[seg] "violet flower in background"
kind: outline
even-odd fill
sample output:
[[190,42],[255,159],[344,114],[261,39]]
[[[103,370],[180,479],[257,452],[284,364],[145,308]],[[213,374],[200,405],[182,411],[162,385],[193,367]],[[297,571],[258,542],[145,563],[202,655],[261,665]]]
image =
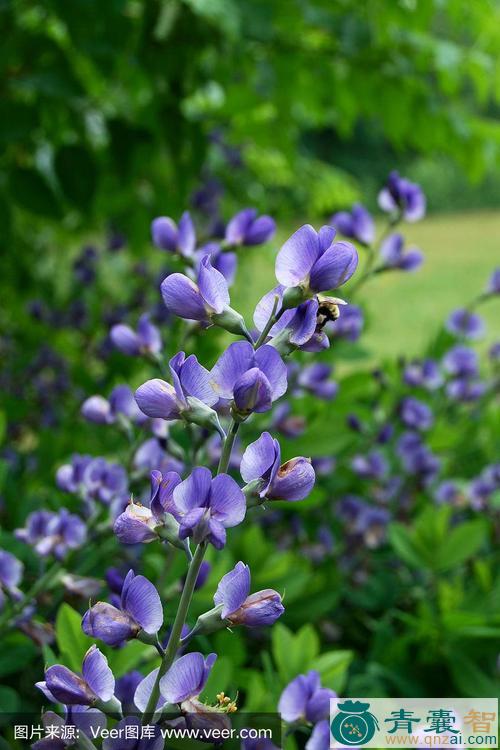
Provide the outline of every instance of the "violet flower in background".
[[124,467],[116,463],[110,463],[100,456],[91,460],[84,469],[80,491],[86,501],[96,501],[108,506],[111,506],[113,510],[118,508],[128,499],[128,477]]
[[474,377],[478,374],[479,362],[477,353],[472,349],[463,345],[456,345],[447,351],[443,359],[443,365],[446,371],[451,375],[465,378]]
[[286,367],[277,351],[269,345],[260,346],[256,351],[249,342],[239,341],[231,344],[220,357],[211,371],[211,382],[214,389],[220,398],[230,401],[234,409],[242,416],[246,416],[252,412],[263,412],[270,409],[273,402],[285,393],[287,386],[287,376]]
[[440,469],[441,463],[438,457],[424,444],[420,435],[415,432],[405,432],[399,439],[396,449],[405,470],[409,474],[416,475],[425,486],[433,481]]
[[276,259],[275,271],[278,281],[286,287],[300,287],[306,297],[316,293],[337,288],[349,280],[356,270],[358,262],[358,255],[354,246],[350,243],[342,241],[334,242],[336,231],[332,227],[324,226],[317,233],[311,225],[306,224],[295,232],[284,244],[281,248]]
[[478,314],[464,308],[460,308],[452,312],[446,322],[446,329],[451,333],[458,337],[462,337],[470,339],[478,339],[485,333],[485,325],[483,320]]
[[162,349],[162,343],[160,333],[157,327],[150,322],[150,315],[144,314],[139,319],[136,332],[129,326],[121,323],[113,326],[110,331],[110,338],[116,349],[129,356],[153,355],[158,355]]
[[334,367],[321,362],[317,362],[300,369],[296,381],[298,388],[310,393],[318,398],[325,400],[331,400],[338,394],[338,384],[330,379]]
[[99,602],[92,606],[85,614],[82,621],[82,630],[88,636],[99,639],[108,645],[116,646],[139,635],[141,630],[152,636],[157,634],[163,623],[163,609],[159,595],[155,587],[148,579],[141,575],[136,576],[131,569],[125,579],[121,593],[120,608],[104,602]]
[[385,457],[380,451],[373,450],[366,454],[354,456],[351,462],[351,467],[358,476],[365,479],[380,480],[388,473],[389,468],[388,463]]
[[303,434],[306,428],[306,419],[301,415],[293,415],[291,412],[291,406],[288,402],[284,402],[277,405],[273,412],[272,418],[270,426],[278,431],[287,438],[295,438]]
[[[151,474],[151,491],[149,508],[131,500],[123,512],[117,518],[114,524],[113,530],[120,541],[125,544],[149,543],[159,538],[159,532],[169,519],[169,515],[177,515],[173,499],[173,493],[175,489],[181,482],[181,477],[175,472],[169,472],[164,475],[159,470],[153,470]],[[169,523],[173,530],[177,531],[175,524]]]
[[464,377],[457,377],[446,384],[446,394],[451,400],[459,402],[468,403],[476,401],[482,397],[486,392],[487,388],[486,384],[480,381],[474,380]]
[[493,271],[486,288],[486,293],[489,295],[500,295],[500,266]]
[[356,342],[360,336],[364,326],[364,316],[361,308],[355,305],[349,305],[339,308],[340,312],[339,318],[335,322],[333,333],[335,337],[341,338],[351,342]]
[[458,505],[461,497],[461,494],[458,485],[452,480],[445,480],[438,485],[434,490],[433,495],[436,503],[443,504]]
[[431,391],[435,390],[443,384],[444,380],[439,368],[438,364],[435,360],[427,358],[423,360],[416,360],[411,362],[404,368],[403,379],[406,384],[415,387],[422,387]]
[[36,552],[43,557],[53,555],[58,559],[63,559],[69,551],[81,547],[86,540],[87,532],[85,524],[79,516],[70,513],[63,507],[56,513],[48,511],[35,511],[27,517],[25,527],[15,530],[14,534],[17,539],[33,547]]
[[296,457],[281,465],[281,451],[279,443],[268,432],[264,432],[256,441],[248,445],[243,455],[240,469],[243,480],[248,483],[258,482],[255,491],[261,499],[296,501],[301,500],[308,496],[314,487],[315,479],[315,473],[309,459],[302,457]]
[[412,397],[406,397],[401,402],[399,408],[400,419],[406,427],[413,429],[426,431],[431,428],[434,422],[433,414],[431,409],[427,404]]
[[320,721],[328,718],[330,709],[330,700],[337,697],[333,690],[321,687],[320,676],[318,672],[311,670],[305,675],[299,675],[286,686],[281,695],[278,705],[278,710],[284,721],[291,723],[302,720],[315,724]]
[[220,617],[231,625],[244,625],[248,627],[267,626],[273,624],[284,612],[281,597],[277,592],[271,589],[262,590],[250,595],[250,567],[239,561],[231,571],[223,576],[218,585],[214,598],[214,605],[222,607]]
[[151,225],[151,234],[153,243],[160,249],[174,253],[178,253],[185,258],[191,258],[195,250],[196,244],[196,237],[194,225],[189,212],[185,211],[182,215],[179,221],[178,225],[169,217],[162,216],[154,219]]
[[244,495],[235,480],[226,474],[220,474],[213,478],[209,470],[204,467],[196,467],[192,472],[189,477],[176,486],[173,492],[173,500],[175,507],[174,515],[180,523],[179,538],[184,539],[191,536],[197,544],[207,539],[216,549],[222,549],[226,541],[226,528],[238,525],[246,515],[246,503]]
[[310,736],[305,745],[305,750],[329,750],[330,746],[330,723],[328,719],[324,719],[315,724]]
[[492,344],[488,352],[488,355],[491,361],[495,363],[499,361],[500,359],[500,341],[493,344]]
[[412,271],[417,269],[423,262],[423,254],[418,248],[410,248],[405,251],[404,244],[405,241],[403,235],[395,233],[388,236],[383,242],[380,247],[380,257],[383,264],[382,268],[386,269],[391,268],[406,271]]
[[22,578],[24,567],[23,563],[10,553],[0,548],[0,611],[2,610],[5,602],[6,595],[16,598],[21,594],[17,588]]
[[119,385],[113,389],[108,399],[98,395],[91,396],[84,401],[81,408],[81,414],[88,421],[100,424],[113,424],[121,418],[137,424],[144,424],[147,420],[146,416],[140,410],[135,400],[132,390],[127,385]]
[[368,246],[372,244],[375,238],[375,224],[373,218],[367,209],[363,205],[356,203],[352,207],[350,211],[343,211],[335,213],[330,220],[330,224],[342,234],[346,237],[354,239],[364,245]]
[[87,652],[83,660],[81,677],[62,665],[54,665],[45,670],[45,681],[36,683],[36,685],[46,697],[55,702],[59,702],[69,706],[75,705],[86,706],[91,706],[100,701],[105,703],[111,700],[114,694],[115,682],[114,678],[106,658],[94,644]]
[[226,243],[230,246],[240,246],[238,245],[250,246],[262,244],[269,241],[274,236],[276,229],[275,221],[271,217],[266,215],[258,216],[256,210],[251,208],[246,208],[236,214],[228,223],[225,234]]
[[56,471],[56,485],[62,490],[72,494],[79,492],[83,485],[84,476],[86,468],[93,460],[91,456],[87,455],[74,454],[71,458],[71,463],[63,465]]
[[415,222],[421,219],[425,215],[426,207],[426,200],[420,186],[399,175],[398,171],[393,171],[389,175],[386,185],[380,192],[378,196],[378,202],[381,209],[386,212],[396,216],[401,215],[406,221]]

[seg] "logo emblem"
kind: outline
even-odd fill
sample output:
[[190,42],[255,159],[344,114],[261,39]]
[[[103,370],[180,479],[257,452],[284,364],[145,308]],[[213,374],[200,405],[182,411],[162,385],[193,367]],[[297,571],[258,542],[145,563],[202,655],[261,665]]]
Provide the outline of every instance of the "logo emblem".
[[362,745],[370,741],[378,728],[378,722],[375,716],[369,712],[370,704],[357,701],[348,700],[337,705],[338,712],[333,719],[330,727],[333,738],[340,744],[348,746],[357,746]]

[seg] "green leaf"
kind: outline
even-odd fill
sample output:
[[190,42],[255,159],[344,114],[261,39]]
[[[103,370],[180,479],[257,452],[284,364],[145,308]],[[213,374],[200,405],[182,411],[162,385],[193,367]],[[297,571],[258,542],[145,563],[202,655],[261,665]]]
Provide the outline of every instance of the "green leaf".
[[389,526],[388,536],[389,540],[399,557],[410,566],[418,568],[422,567],[427,567],[427,562],[421,551],[415,543],[413,536],[410,530],[402,524],[394,523]]
[[81,626],[81,615],[66,603],[63,603],[57,613],[55,629],[57,644],[62,658],[67,666],[75,671],[80,672],[83,658],[86,652],[93,643],[93,640],[86,636],[83,632]]
[[86,149],[80,146],[65,146],[58,151],[55,158],[55,171],[64,194],[65,198],[81,209],[87,209],[92,201],[97,186],[97,169],[91,153]]
[[442,571],[453,568],[461,564],[478,552],[485,541],[487,536],[487,525],[480,519],[463,523],[449,531],[437,552],[437,557],[436,568]]
[[309,669],[310,664],[319,652],[319,639],[315,630],[310,624],[304,625],[295,635],[284,625],[279,623],[273,627],[272,638],[272,652],[280,675],[284,682],[288,682],[298,674]]
[[21,671],[34,658],[36,651],[34,644],[29,639],[24,636],[17,636],[17,633],[13,638],[4,638],[0,652],[0,678]]
[[321,682],[323,686],[328,687],[339,693],[343,692],[347,679],[347,672],[354,656],[354,652],[349,650],[339,650],[322,654],[311,663],[311,668],[317,670],[321,676]]

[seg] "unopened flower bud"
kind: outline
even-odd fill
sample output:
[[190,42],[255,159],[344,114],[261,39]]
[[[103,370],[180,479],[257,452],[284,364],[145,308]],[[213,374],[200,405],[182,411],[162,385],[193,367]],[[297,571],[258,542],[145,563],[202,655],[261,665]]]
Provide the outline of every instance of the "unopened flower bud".
[[231,333],[238,335],[243,335],[247,340],[251,338],[242,315],[232,308],[228,306],[220,313],[212,313],[210,317],[211,321],[216,325]]

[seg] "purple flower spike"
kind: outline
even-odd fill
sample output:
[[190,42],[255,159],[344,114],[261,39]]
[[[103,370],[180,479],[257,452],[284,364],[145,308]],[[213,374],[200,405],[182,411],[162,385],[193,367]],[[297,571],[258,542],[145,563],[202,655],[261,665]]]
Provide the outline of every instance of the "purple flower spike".
[[151,234],[153,242],[159,249],[165,250],[173,253],[177,252],[184,257],[192,257],[196,246],[196,236],[194,226],[189,212],[183,212],[178,227],[171,218],[162,216],[154,219],[151,225]]
[[500,295],[500,267],[494,270],[490,278],[486,289],[486,293],[492,295]]
[[84,616],[82,622],[83,632],[90,636],[101,640],[108,645],[115,646],[125,641],[136,637],[142,629],[149,635],[156,634],[163,623],[163,609],[159,595],[153,584],[143,576],[135,576],[134,572],[130,570],[123,584],[119,609],[104,602],[99,602],[88,610]]
[[332,372],[333,368],[327,364],[318,362],[302,369],[297,379],[297,385],[302,389],[310,393],[323,400],[331,400],[337,395],[338,389],[338,384],[329,379]]
[[401,177],[396,170],[390,173],[386,186],[380,192],[378,198],[379,205],[382,210],[392,214],[400,215],[406,220],[410,222],[415,222],[421,219],[425,215],[426,207],[426,199],[419,185],[411,182],[408,179]]
[[465,377],[475,377],[478,373],[478,355],[474,350],[466,346],[461,345],[457,345],[448,350],[443,359],[443,363],[444,367],[448,373],[454,376]]
[[183,539],[192,536],[195,542],[199,543],[205,539],[218,549],[224,547],[226,539],[226,528],[238,525],[245,518],[246,508],[245,497],[236,482],[228,474],[220,474],[213,479],[209,470],[204,467],[196,467],[188,478],[175,487],[173,494],[173,498],[175,506],[175,514],[180,524],[179,537]]
[[218,656],[213,653],[204,658],[202,654],[195,652],[180,657],[160,680],[160,693],[169,704],[180,704],[192,698],[196,698],[203,691],[211,670]]
[[135,397],[140,410],[149,417],[170,420],[178,419],[188,412],[193,404],[192,399],[210,407],[214,405],[218,399],[210,381],[210,373],[198,361],[194,354],[186,358],[184,352],[180,352],[170,360],[169,364],[173,385],[161,379],[157,378],[148,381],[139,387],[136,392]]
[[319,674],[313,670],[304,675],[300,675],[290,682],[281,695],[278,706],[278,710],[285,721],[290,723],[302,719],[314,724],[329,717],[330,700],[337,697],[333,690],[321,687]]
[[426,359],[421,361],[414,361],[407,365],[404,371],[403,379],[406,384],[415,387],[422,387],[432,391],[440,387],[443,383],[443,377],[439,369],[438,363],[431,359]]
[[453,311],[446,322],[446,329],[451,333],[458,337],[462,336],[469,339],[476,339],[481,337],[485,331],[485,325],[483,319],[477,314],[464,308]]
[[315,481],[315,473],[309,459],[302,457],[296,457],[280,466],[281,454],[279,443],[268,432],[264,432],[259,439],[248,446],[243,456],[240,469],[242,478],[248,483],[259,480],[258,494],[262,498],[266,497],[271,500],[299,501],[308,496],[313,488]]
[[380,248],[380,256],[383,264],[383,268],[390,269],[388,268],[410,271],[416,270],[423,263],[423,254],[418,248],[411,248],[405,251],[404,244],[404,238],[399,232],[388,236],[382,244]]
[[362,244],[368,246],[372,244],[375,238],[375,224],[373,218],[366,208],[360,204],[354,204],[350,212],[346,211],[339,212],[333,215],[330,220],[330,224],[336,228],[340,233],[349,238],[355,239]]
[[237,410],[241,410],[244,415],[253,411],[260,412],[269,410],[273,402],[285,393],[287,385],[286,367],[277,351],[273,347],[266,345],[259,347],[255,352],[250,343],[242,341],[231,344],[221,356],[211,371],[213,388],[221,398],[233,401]]
[[274,235],[276,228],[274,220],[269,216],[265,215],[258,217],[255,209],[247,208],[236,214],[229,222],[226,229],[225,238],[227,243],[232,246],[245,245],[249,246],[262,244],[270,240]]
[[358,263],[358,257],[357,252],[353,245],[347,242],[334,242],[336,231],[331,227],[323,227],[317,233],[311,225],[304,225],[293,234],[281,248],[276,259],[276,276],[279,282],[286,287],[301,287],[306,295],[324,291],[336,288],[348,281],[355,271]]
[[419,430],[428,430],[433,424],[434,420],[432,411],[428,405],[412,397],[407,397],[400,403],[400,416],[401,420],[406,427]]
[[269,589],[263,590],[250,595],[250,568],[241,561],[236,564],[233,570],[222,577],[214,597],[214,605],[222,606],[221,615],[222,619],[228,620],[231,625],[245,625],[249,627],[272,625],[284,612],[281,597],[276,591]]
[[32,546],[37,553],[43,557],[53,555],[58,559],[63,559],[69,550],[79,548],[86,540],[86,525],[79,516],[70,513],[64,508],[57,513],[46,511],[36,511],[28,516],[25,528],[15,530],[16,538]]
[[160,334],[157,328],[150,321],[149,314],[143,314],[139,320],[136,333],[130,326],[122,324],[118,324],[112,327],[110,331],[110,337],[114,346],[123,353],[130,356],[151,355],[158,354],[162,348],[162,344]]
[[68,705],[74,705],[91,706],[99,700],[106,702],[113,697],[115,682],[114,678],[106,658],[94,644],[87,652],[82,663],[82,676],[76,674],[63,665],[55,665],[48,668],[45,673],[45,681],[35,684],[41,691],[52,700]]

